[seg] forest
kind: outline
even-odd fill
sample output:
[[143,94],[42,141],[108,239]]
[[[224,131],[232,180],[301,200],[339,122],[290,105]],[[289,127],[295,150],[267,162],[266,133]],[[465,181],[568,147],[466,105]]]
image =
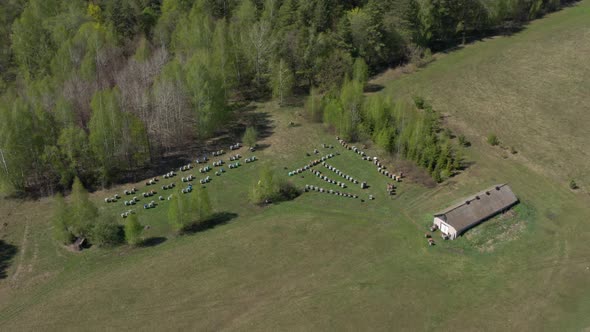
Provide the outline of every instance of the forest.
[[150,167],[151,163],[170,153],[213,136],[231,120],[237,108],[247,101],[273,98],[283,105],[291,95],[309,95],[306,108],[312,118],[325,122],[349,140],[369,137],[383,148],[415,161],[429,171],[438,182],[458,167],[457,159],[448,141],[439,135],[433,108],[417,100],[415,108],[380,97],[363,98],[363,86],[369,76],[387,68],[410,62],[419,63],[436,52],[488,35],[513,31],[529,21],[568,4],[566,0],[93,0],[0,0],[0,191],[7,193],[51,193],[69,188],[76,177],[89,187],[104,187],[120,180],[125,173]]

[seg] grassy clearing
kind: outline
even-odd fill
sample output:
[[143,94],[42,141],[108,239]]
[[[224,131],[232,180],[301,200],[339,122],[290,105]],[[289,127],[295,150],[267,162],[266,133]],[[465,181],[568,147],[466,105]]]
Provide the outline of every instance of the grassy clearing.
[[[532,169],[545,176],[557,178],[566,185],[572,177],[590,192],[590,150],[586,148],[590,134],[589,121],[590,95],[590,68],[584,60],[590,52],[590,26],[588,22],[590,7],[588,1],[583,1],[573,8],[552,14],[545,19],[532,22],[524,31],[508,37],[499,37],[472,44],[457,52],[439,57],[437,61],[413,74],[405,76],[388,85],[388,89],[399,96],[421,95],[433,103],[434,108],[446,114],[450,125],[466,134],[470,140],[484,142],[489,134],[496,134],[506,150],[497,149],[496,153],[526,162]],[[520,152],[512,157],[508,147],[513,147]]]
[[[518,58],[526,45],[555,51],[557,42],[569,44],[567,36],[584,36],[590,0],[583,3],[534,23],[519,35],[479,43],[445,56],[425,69],[392,82],[389,88],[406,97],[420,92],[429,98],[437,108],[451,115],[450,126],[467,134],[474,145],[466,150],[467,160],[475,163],[464,172],[433,189],[410,181],[401,183],[396,197],[385,196],[385,178],[355,154],[341,149],[332,135],[326,134],[321,125],[306,123],[298,108],[279,109],[270,103],[257,105],[257,111],[270,114],[273,134],[260,143],[268,146],[256,154],[260,161],[214,179],[208,186],[213,208],[232,217],[210,230],[176,238],[166,221],[166,202],[152,210],[137,209],[141,222],[152,227],[144,236],[159,239],[151,246],[134,249],[125,246],[112,250],[93,248],[77,255],[52,242],[48,220],[52,199],[30,202],[0,201],[0,237],[19,248],[0,282],[0,330],[56,330],[86,328],[281,330],[401,329],[414,330],[444,329],[493,330],[577,330],[590,326],[589,246],[590,226],[586,221],[590,213],[586,195],[572,193],[559,175],[555,177],[553,160],[569,158],[571,166],[584,163],[584,154],[571,154],[566,148],[549,155],[550,149],[568,135],[575,136],[569,145],[578,144],[583,128],[568,129],[555,122],[553,144],[529,133],[537,123],[552,124],[551,117],[566,115],[549,111],[527,87],[511,81],[491,86],[490,80],[510,62],[502,54],[513,54],[514,61],[527,68],[527,62]],[[350,193],[375,195],[377,200],[364,202],[317,193],[304,194],[295,200],[261,208],[246,203],[247,193],[259,167],[266,163],[300,187],[307,183],[330,186],[309,174],[289,179],[285,170],[301,166],[311,159],[304,154],[320,147],[321,143],[333,144],[340,154],[329,163],[372,186],[365,192],[351,186]],[[514,216],[493,219],[452,242],[437,240],[437,247],[427,247],[423,234],[433,214],[457,200],[499,182],[508,182],[524,204],[517,207]],[[492,104],[513,94],[510,88],[519,89],[522,105],[540,104],[526,112],[535,112],[535,120],[514,123],[519,117]],[[504,143],[527,136],[517,155],[502,159],[502,152],[484,142],[490,128]],[[107,206],[102,199],[133,184],[92,195],[104,212],[117,215],[126,209],[121,202]],[[475,91],[496,86],[495,95],[480,93],[481,106],[473,96],[459,98],[461,87]],[[499,112],[501,125],[486,128],[486,112]],[[570,75],[569,67],[560,64],[551,78]],[[554,95],[529,87],[551,102]],[[560,89],[570,81],[565,79],[550,84]],[[588,94],[572,104],[588,105]],[[489,75],[477,74],[477,66]],[[581,120],[585,113],[576,108]],[[580,73],[589,70],[582,64]],[[534,160],[536,154],[546,156]]]

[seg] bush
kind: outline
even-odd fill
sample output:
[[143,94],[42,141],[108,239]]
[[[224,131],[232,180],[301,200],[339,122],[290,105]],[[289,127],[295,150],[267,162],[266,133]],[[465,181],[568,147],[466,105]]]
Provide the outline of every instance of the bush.
[[251,201],[256,204],[261,204],[269,202],[273,202],[289,200],[293,199],[299,195],[300,193],[292,184],[284,180],[278,180],[270,169],[265,168],[260,171],[260,175],[258,180],[254,185],[251,191],[250,196]]
[[576,182],[574,181],[576,180],[571,179],[569,185],[570,189],[575,190],[579,188]]
[[489,134],[487,137],[487,141],[490,145],[495,146],[499,145],[499,140],[495,134]]
[[466,147],[470,145],[470,143],[463,134],[460,134],[458,137],[458,141],[461,146]]
[[109,217],[103,216],[98,219],[96,223],[92,227],[89,235],[89,239],[91,243],[100,247],[113,246],[122,243],[124,237],[124,233],[121,228],[113,219]]
[[279,195],[277,201],[283,201],[292,200],[299,196],[300,195],[300,191],[291,183],[287,181],[279,181]]
[[420,96],[414,96],[413,99],[414,102],[416,107],[419,109],[424,109],[426,102],[424,98]]

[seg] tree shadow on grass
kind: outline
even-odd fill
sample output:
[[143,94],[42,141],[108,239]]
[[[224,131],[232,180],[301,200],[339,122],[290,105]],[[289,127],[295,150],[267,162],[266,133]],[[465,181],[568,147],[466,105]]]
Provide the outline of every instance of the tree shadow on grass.
[[161,244],[167,240],[167,238],[165,237],[151,237],[146,239],[141,243],[140,247],[153,247],[158,245]]
[[13,257],[15,256],[18,250],[16,246],[12,245],[0,240],[0,279],[3,279],[7,277],[6,270],[9,267]]
[[369,83],[367,83],[364,89],[364,92],[367,93],[373,93],[378,92],[384,89],[384,86],[379,84]]
[[217,226],[227,224],[229,221],[238,217],[238,214],[230,212],[220,212],[214,214],[202,222],[198,222],[188,226],[183,230],[183,233],[188,234],[192,234],[208,230],[216,227]]
[[254,152],[261,151],[266,149],[270,147],[270,144],[262,143],[264,144],[257,144]]

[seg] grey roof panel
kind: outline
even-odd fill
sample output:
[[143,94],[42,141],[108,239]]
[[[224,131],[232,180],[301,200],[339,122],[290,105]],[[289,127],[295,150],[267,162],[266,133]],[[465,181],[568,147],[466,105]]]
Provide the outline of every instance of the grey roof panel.
[[459,233],[472,226],[496,214],[518,202],[518,199],[507,184],[500,184],[489,188],[463,200],[459,203],[452,206],[434,215],[441,218],[448,224],[452,226]]

